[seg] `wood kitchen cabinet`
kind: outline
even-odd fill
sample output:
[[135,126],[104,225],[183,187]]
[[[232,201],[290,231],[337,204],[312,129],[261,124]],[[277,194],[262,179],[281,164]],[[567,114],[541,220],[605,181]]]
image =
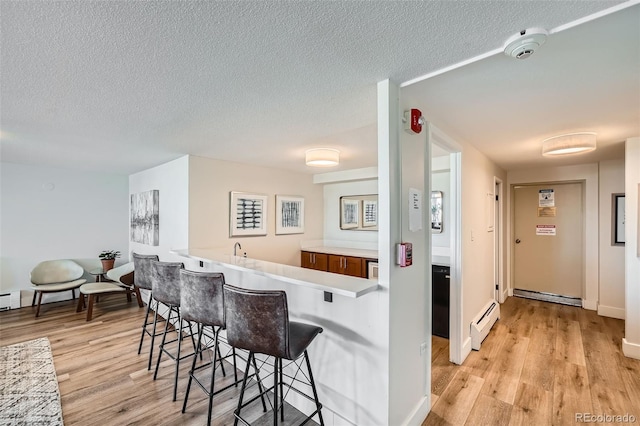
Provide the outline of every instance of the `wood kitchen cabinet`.
[[353,276],[357,277],[366,278],[366,271],[363,265],[364,259],[359,257],[335,255],[328,255],[328,271],[334,273]]
[[368,262],[378,262],[373,256],[362,257],[356,256],[351,256],[339,254],[329,254],[303,250],[301,253],[301,267],[306,268],[363,278],[368,278]]
[[305,251],[301,251],[301,267],[305,268],[318,270],[323,271],[328,271],[328,256],[327,254],[311,252]]

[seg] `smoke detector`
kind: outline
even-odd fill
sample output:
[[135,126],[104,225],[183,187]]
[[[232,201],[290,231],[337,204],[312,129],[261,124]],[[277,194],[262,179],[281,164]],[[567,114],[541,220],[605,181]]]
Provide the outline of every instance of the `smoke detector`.
[[545,43],[548,33],[545,29],[539,28],[531,28],[529,29],[523,30],[508,39],[504,46],[504,51],[505,55],[513,57],[517,59],[525,59],[532,55],[541,45]]

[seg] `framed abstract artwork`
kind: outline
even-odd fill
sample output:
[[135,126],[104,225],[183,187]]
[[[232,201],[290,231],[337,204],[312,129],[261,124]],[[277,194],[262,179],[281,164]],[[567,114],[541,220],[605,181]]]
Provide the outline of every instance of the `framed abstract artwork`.
[[231,191],[230,194],[230,236],[256,236],[267,235],[267,195]]
[[612,196],[612,245],[625,245],[625,193],[614,193]]
[[304,198],[299,196],[276,195],[276,235],[293,234],[297,234],[304,233]]
[[360,227],[360,210],[361,200],[347,197],[341,197],[340,203],[341,217],[340,225],[341,229],[352,229]]
[[130,241],[155,246],[159,246],[159,190],[152,190],[135,194],[131,194],[130,199]]

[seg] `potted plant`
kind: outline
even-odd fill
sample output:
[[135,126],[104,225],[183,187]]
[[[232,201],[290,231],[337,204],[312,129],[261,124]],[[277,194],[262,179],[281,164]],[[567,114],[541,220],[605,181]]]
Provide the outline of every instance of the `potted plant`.
[[99,259],[101,260],[103,268],[103,272],[106,272],[114,267],[115,259],[121,256],[121,251],[109,250],[107,251],[102,251],[99,255]]

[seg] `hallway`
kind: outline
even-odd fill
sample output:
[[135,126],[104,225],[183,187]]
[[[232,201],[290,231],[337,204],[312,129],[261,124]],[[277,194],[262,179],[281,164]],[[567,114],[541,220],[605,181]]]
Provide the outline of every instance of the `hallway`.
[[[448,362],[448,340],[433,336],[432,369],[432,411],[422,425],[563,425],[576,423],[577,416],[582,415],[634,416],[636,422],[640,422],[640,361],[624,357],[621,350],[621,341],[624,334],[624,321],[598,316],[596,312],[575,307],[511,297],[501,306],[502,318],[497,322],[479,351],[472,351],[461,367]],[[607,423],[616,423],[614,418]]]

